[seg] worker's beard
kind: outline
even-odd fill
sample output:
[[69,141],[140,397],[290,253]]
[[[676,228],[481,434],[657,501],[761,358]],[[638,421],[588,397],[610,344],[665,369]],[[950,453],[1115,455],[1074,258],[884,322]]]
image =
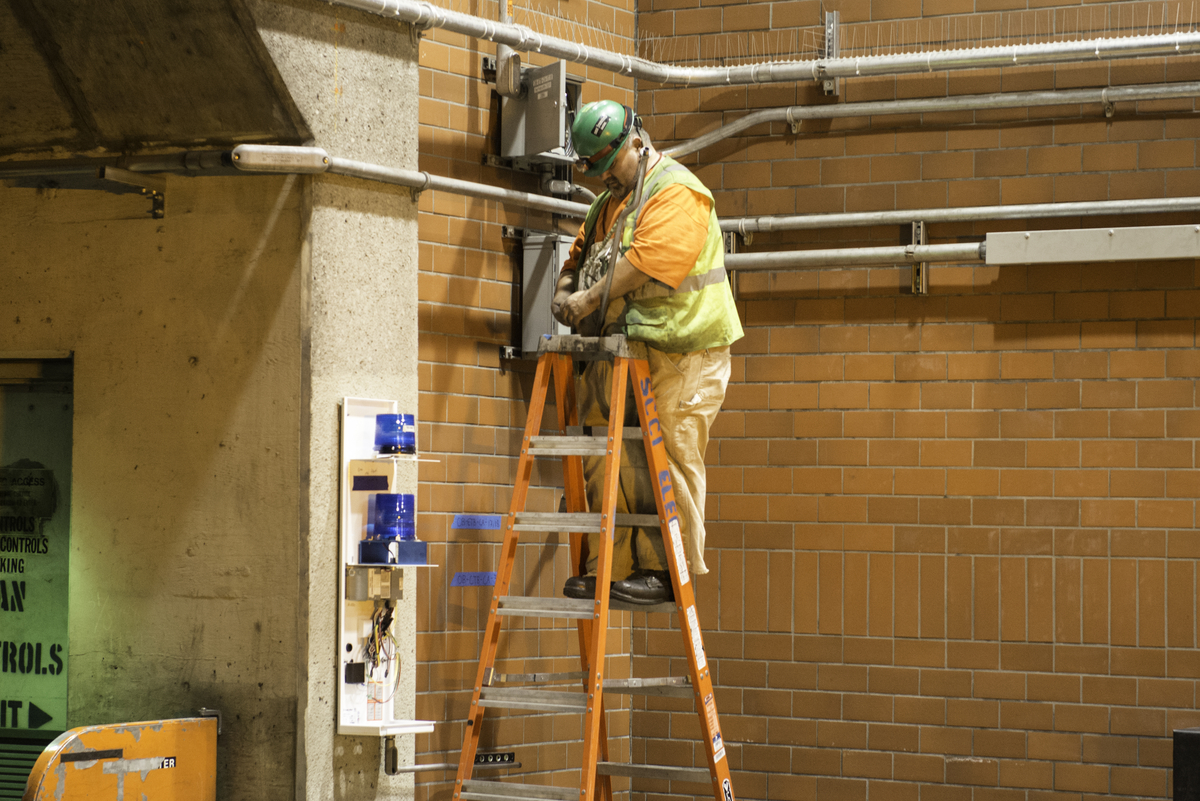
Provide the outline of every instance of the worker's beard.
[[632,187],[622,183],[613,176],[605,180],[605,184],[612,198],[618,201],[623,200],[629,193]]

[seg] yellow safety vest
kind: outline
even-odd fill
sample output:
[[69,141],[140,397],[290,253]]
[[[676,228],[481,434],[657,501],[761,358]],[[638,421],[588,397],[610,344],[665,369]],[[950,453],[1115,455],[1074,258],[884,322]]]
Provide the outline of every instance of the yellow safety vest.
[[[744,336],[725,270],[723,240],[712,194],[688,169],[669,157],[664,156],[644,180],[643,197],[647,200],[668,185],[680,183],[709,200],[711,210],[706,241],[695,264],[677,289],[653,278],[641,287],[625,296],[624,329],[630,339],[644,342],[661,351],[683,353],[728,345]],[[593,203],[585,220],[585,250],[593,239],[595,223],[610,194],[604,191]],[[632,225],[627,225],[622,238],[621,254],[631,248],[640,208]]]

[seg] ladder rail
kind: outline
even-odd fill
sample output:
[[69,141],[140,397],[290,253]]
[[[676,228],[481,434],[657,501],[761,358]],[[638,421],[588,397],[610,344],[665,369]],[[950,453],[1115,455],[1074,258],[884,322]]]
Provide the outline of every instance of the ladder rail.
[[[607,740],[605,723],[603,689],[605,662],[604,658],[609,618],[609,594],[606,590],[612,567],[617,497],[619,488],[625,399],[628,379],[628,372],[621,357],[616,357],[611,372],[611,395],[602,499],[602,531],[599,538],[600,552],[598,556],[597,577],[596,613],[591,625],[588,650],[590,661],[585,689],[589,702],[584,722],[584,744],[580,783],[580,801],[592,801],[589,792],[597,783],[597,763],[607,760]],[[609,781],[606,775],[600,782],[603,786]]]
[[635,388],[635,398],[647,456],[668,566],[675,592],[679,627],[684,641],[697,711],[699,716],[715,801],[733,801],[732,779],[719,721],[714,693],[695,604],[694,583],[687,565],[674,495],[674,484],[667,455],[647,360],[632,360],[629,365]]
[[[591,437],[592,432],[584,432],[580,425],[573,357],[566,353],[560,353],[553,357],[560,366],[556,373],[556,406],[560,433],[575,436],[586,435]],[[562,460],[564,483],[563,501],[569,514],[587,513],[586,481],[581,453],[563,453]],[[597,661],[590,650],[595,619],[577,620],[577,635],[582,673],[581,687],[586,694],[590,663]],[[584,534],[577,531],[569,533],[571,568],[571,576],[578,576],[585,572],[582,562]],[[612,801],[611,777],[601,776],[594,784],[594,796],[601,801]],[[602,712],[600,716],[599,741],[600,759],[607,761],[609,757],[606,717]]]
[[497,650],[502,617],[498,614],[500,597],[508,595],[519,537],[513,526],[516,515],[525,507],[533,464],[533,455],[528,452],[530,439],[539,434],[548,390],[554,373],[560,372],[550,360],[539,360],[517,467],[517,474],[508,514],[505,519],[505,532],[482,645],[479,665],[473,691],[455,785],[455,796],[461,795],[463,782],[471,779],[475,756],[481,734],[484,708],[479,704],[487,670],[493,667]]

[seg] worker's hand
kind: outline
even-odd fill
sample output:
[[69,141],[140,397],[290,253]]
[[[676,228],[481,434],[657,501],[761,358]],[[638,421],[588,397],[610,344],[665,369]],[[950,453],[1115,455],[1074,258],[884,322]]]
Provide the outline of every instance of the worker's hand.
[[556,318],[565,324],[577,327],[581,321],[598,308],[599,302],[592,297],[593,293],[585,291],[571,293],[560,306]]
[[571,321],[565,316],[565,305],[570,297],[574,292],[570,289],[559,289],[555,294],[551,304],[551,309],[553,317],[561,323],[568,326],[572,325]]

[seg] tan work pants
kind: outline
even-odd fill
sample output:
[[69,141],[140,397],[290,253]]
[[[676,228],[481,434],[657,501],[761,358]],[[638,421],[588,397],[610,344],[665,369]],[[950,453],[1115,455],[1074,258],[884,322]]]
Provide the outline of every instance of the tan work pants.
[[[709,572],[703,559],[705,535],[704,517],[706,478],[704,459],[711,425],[722,405],[730,375],[730,349],[725,347],[683,354],[668,353],[649,348],[649,367],[690,571],[697,576]],[[611,576],[613,581],[628,577],[635,570],[667,570],[666,553],[660,529],[618,528],[614,532],[614,552]],[[657,514],[654,495],[643,447],[634,441],[623,443],[616,512],[620,513]],[[580,420],[584,426],[607,426],[609,416],[612,362],[596,361],[587,363],[579,384]],[[589,508],[597,512],[602,504],[604,456],[591,456],[583,458]],[[599,534],[589,534],[585,573],[596,573],[599,550]],[[626,425],[638,425],[632,394],[626,400]]]

